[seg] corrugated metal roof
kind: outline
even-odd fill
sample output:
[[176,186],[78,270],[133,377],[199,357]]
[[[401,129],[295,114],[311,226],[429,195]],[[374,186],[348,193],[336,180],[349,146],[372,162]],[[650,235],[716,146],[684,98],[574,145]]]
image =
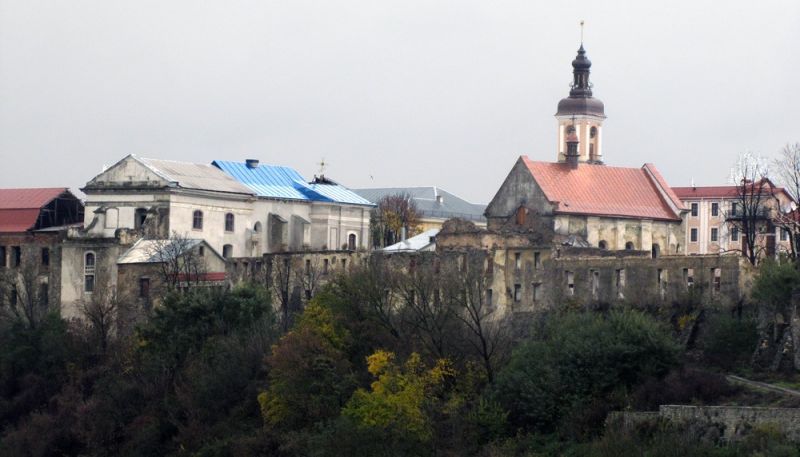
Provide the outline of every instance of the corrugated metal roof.
[[34,188],[18,189],[0,189],[0,232],[9,233],[25,232],[36,225],[41,209],[53,200],[69,190],[65,188]]
[[146,166],[165,179],[174,183],[182,188],[200,190],[205,190],[252,195],[252,191],[228,175],[212,165],[166,160],[142,158],[134,157]]
[[417,235],[400,242],[393,244],[380,250],[385,253],[408,252],[412,252],[432,250],[436,242],[430,239],[435,237],[441,229],[435,228],[423,232]]
[[680,220],[680,215],[673,211],[669,204],[659,192],[658,185],[643,168],[627,168],[581,163],[573,170],[568,163],[537,162],[529,160],[525,155],[522,159],[549,201],[557,205],[556,211],[560,213],[641,218],[667,220]]
[[371,203],[345,187],[337,184],[308,184],[297,171],[289,167],[261,164],[255,167],[248,167],[246,163],[216,160],[212,164],[255,192],[259,197],[296,200],[366,205],[371,205]]
[[63,193],[69,190],[62,187],[60,188],[28,188],[0,189],[0,209],[38,209],[44,206]]
[[[413,200],[421,216],[425,216],[446,219],[457,217],[473,220],[485,221],[483,214],[487,206],[468,202],[449,192],[437,187],[429,186],[423,187],[377,188],[353,189],[355,193],[376,204],[384,197],[389,195],[408,194]],[[437,200],[438,195],[441,199]]]
[[176,254],[179,256],[188,251],[201,244],[205,245],[209,249],[218,255],[203,239],[193,239],[181,240],[182,245],[175,247],[171,246],[177,240],[163,239],[159,240],[145,239],[140,239],[130,248],[118,258],[117,263],[122,264],[153,263],[161,263],[171,258],[170,256]]

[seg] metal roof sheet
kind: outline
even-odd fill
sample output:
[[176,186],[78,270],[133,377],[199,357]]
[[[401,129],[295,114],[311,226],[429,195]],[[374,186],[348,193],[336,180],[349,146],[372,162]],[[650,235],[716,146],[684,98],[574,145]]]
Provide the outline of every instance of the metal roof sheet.
[[386,247],[380,250],[385,253],[406,252],[413,252],[425,250],[429,250],[435,242],[430,239],[439,233],[440,229],[434,228],[435,229],[430,229],[410,238]]
[[135,157],[141,162],[163,178],[174,183],[181,188],[253,195],[252,191],[233,178],[212,165],[166,160],[142,158]]
[[117,263],[122,264],[151,263],[161,263],[170,259],[170,256],[176,254],[179,256],[188,251],[201,244],[205,245],[209,249],[218,255],[203,239],[192,239],[180,240],[184,244],[176,248],[170,246],[177,241],[168,239],[155,240],[149,239],[140,239],[130,248],[118,258]]
[[261,164],[250,168],[246,163],[238,162],[215,160],[212,164],[252,190],[257,195],[261,197],[307,201],[370,205],[371,203],[345,187],[337,184],[308,184],[297,171],[289,167]]
[[[395,195],[403,193],[411,196],[421,216],[425,216],[446,219],[457,217],[481,221],[485,220],[483,214],[487,206],[468,202],[453,194],[440,188],[432,186],[426,187],[375,188],[353,189],[355,193],[376,204],[384,197],[390,195]],[[441,196],[441,203],[437,200],[437,196]]]
[[[652,179],[644,168],[629,168],[581,163],[573,170],[568,163],[535,162],[522,155],[522,159],[549,201],[556,204],[556,211],[560,213],[670,220],[680,220],[680,215],[673,211],[670,205],[660,193],[656,179]],[[655,168],[651,166],[650,171]]]
[[0,189],[0,232],[9,233],[24,232],[34,227],[39,219],[40,209],[69,190],[66,188],[18,188],[14,189]]

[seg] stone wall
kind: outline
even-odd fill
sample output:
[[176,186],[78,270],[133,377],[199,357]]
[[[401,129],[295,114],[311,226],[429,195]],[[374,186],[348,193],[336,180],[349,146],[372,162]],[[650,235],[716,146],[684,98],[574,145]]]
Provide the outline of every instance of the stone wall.
[[722,441],[736,441],[742,438],[755,428],[761,426],[774,426],[790,440],[800,444],[800,408],[780,408],[758,407],[726,406],[661,405],[658,412],[611,412],[607,417],[606,426],[612,428],[630,430],[642,424],[660,420],[666,421],[674,424],[685,424],[700,425],[705,429],[702,435],[716,438]]

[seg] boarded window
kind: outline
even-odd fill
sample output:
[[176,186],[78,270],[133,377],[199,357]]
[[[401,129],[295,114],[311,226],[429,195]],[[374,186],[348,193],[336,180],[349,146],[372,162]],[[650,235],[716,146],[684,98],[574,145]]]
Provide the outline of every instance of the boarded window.
[[533,285],[532,283],[533,289],[533,301],[536,303],[540,302],[542,297],[541,298],[542,290],[542,284],[540,283],[534,283]]
[[516,224],[519,225],[524,225],[526,221],[526,215],[527,211],[524,207],[520,207],[517,209],[516,216]]

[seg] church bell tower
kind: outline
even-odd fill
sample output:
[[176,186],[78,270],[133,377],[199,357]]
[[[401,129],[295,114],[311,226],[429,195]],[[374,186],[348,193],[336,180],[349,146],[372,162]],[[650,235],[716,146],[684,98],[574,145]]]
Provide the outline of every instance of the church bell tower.
[[558,162],[564,162],[568,161],[567,153],[568,145],[574,149],[575,145],[569,145],[570,139],[574,141],[573,134],[577,139],[577,158],[579,163],[603,164],[602,145],[602,125],[605,118],[603,102],[592,96],[592,86],[589,80],[591,62],[586,55],[582,42],[575,58],[572,62],[573,72],[573,79],[569,96],[560,101],[555,116],[558,122]]

